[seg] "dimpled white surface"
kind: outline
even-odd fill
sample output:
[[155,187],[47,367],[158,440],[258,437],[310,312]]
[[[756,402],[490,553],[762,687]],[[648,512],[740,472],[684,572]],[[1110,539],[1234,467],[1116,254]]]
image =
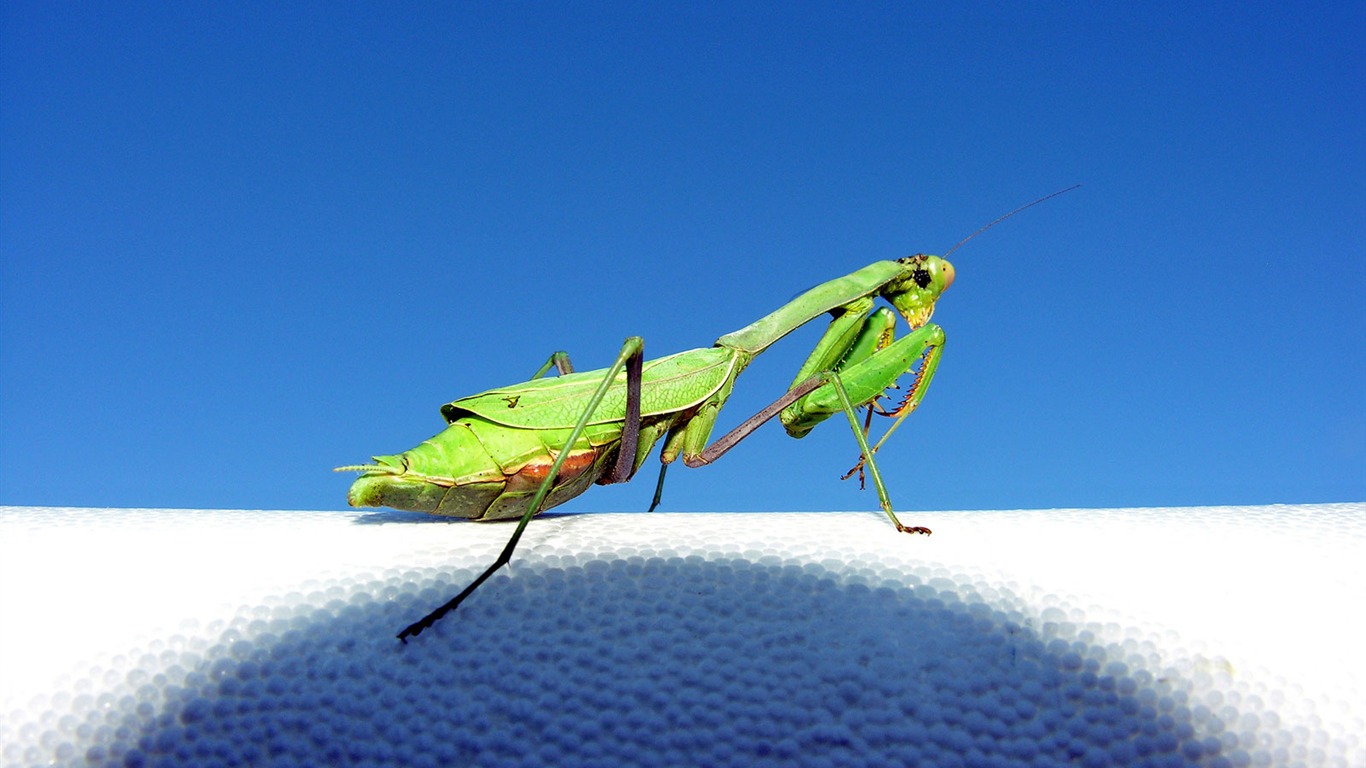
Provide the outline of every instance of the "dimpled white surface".
[[543,517],[531,524],[511,566],[435,627],[402,646],[394,633],[462,588],[502,548],[512,526],[450,522],[400,513],[0,508],[0,765],[611,765],[732,766],[1366,765],[1366,504],[1232,508],[954,512],[903,516],[936,531],[930,538],[897,534],[879,514],[585,514]]

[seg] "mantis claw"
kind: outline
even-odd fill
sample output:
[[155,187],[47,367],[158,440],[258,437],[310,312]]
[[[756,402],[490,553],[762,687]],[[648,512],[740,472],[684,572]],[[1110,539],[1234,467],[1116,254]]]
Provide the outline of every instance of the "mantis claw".
[[906,526],[898,524],[897,528],[899,532],[914,534],[919,534],[928,535],[933,534],[931,530],[922,526]]
[[866,489],[865,476],[864,468],[866,461],[865,457],[861,455],[856,464],[839,479],[843,480],[847,480],[857,473],[859,478],[860,491]]

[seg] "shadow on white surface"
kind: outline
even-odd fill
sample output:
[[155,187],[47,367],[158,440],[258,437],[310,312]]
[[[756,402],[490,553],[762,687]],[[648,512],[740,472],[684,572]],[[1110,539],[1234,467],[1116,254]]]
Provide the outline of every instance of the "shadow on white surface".
[[[1291,706],[1295,692],[1247,681],[1226,656],[1173,650],[1150,628],[1096,622],[1087,607],[1033,598],[1008,580],[932,563],[870,551],[862,562],[831,538],[826,551],[763,542],[795,516],[657,516],[677,531],[702,525],[701,546],[675,541],[666,553],[639,544],[616,516],[572,516],[538,522],[543,536],[460,610],[403,646],[393,634],[465,585],[509,531],[506,526],[413,526],[300,512],[274,523],[345,525],[347,530],[446,531],[480,540],[467,551],[418,553],[413,566],[380,571],[366,566],[226,611],[217,609],[86,668],[6,716],[3,764],[188,765],[657,765],[1210,766],[1351,764],[1362,756],[1356,736]],[[601,535],[611,537],[616,555],[600,552]],[[903,542],[878,530],[874,536],[891,548]]]

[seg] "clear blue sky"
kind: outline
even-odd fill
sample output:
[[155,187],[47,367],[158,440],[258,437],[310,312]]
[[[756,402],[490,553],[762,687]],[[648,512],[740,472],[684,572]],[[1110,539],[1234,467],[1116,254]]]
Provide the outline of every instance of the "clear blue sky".
[[[953,255],[958,277],[935,316],[949,335],[942,366],[924,405],[881,456],[896,506],[905,510],[1366,500],[1366,69],[1364,5],[1003,3],[895,4],[429,4],[67,4],[10,0],[0,13],[0,504],[344,509],[349,478],[329,468],[412,447],[441,428],[440,403],[528,377],[553,349],[568,349],[581,369],[607,365],[626,335],[642,334],[650,357],[708,344],[816,284],[880,259],[943,250],[1018,204],[1077,182],[1086,186],[1002,223]],[[710,468],[673,470],[664,505],[668,510],[876,510],[875,496],[837,479],[858,454],[847,428],[835,421],[798,442],[771,424]],[[758,360],[721,416],[724,430],[780,394],[819,331],[813,325]],[[654,460],[633,484],[592,490],[566,510],[641,510],[652,489]]]

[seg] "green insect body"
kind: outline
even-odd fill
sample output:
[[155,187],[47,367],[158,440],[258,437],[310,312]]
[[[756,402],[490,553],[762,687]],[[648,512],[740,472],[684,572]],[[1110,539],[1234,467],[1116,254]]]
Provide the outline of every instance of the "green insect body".
[[[687,351],[644,363],[641,378],[640,439],[632,470],[638,469],[660,436],[671,434],[661,458],[669,464],[684,443],[694,464],[735,381],[754,356],[816,315],[836,313],[826,337],[800,370],[794,385],[824,370],[839,370],[850,399],[858,406],[872,402],[929,349],[941,347],[943,335],[935,325],[924,328],[940,292],[952,281],[952,265],[938,257],[922,256],[879,263],[810,290],[784,308],[739,331],[719,338],[714,347]],[[481,520],[519,519],[560,452],[588,400],[607,374],[605,369],[532,380],[453,401],[441,407],[447,429],[402,454],[377,456],[351,488],[347,499],[352,506],[384,507]],[[573,498],[603,477],[610,462],[615,460],[626,415],[626,373],[619,372],[562,465],[541,511]],[[780,417],[789,434],[799,437],[842,408],[833,386],[826,384],[783,409]],[[865,295],[835,307],[825,306],[847,295],[867,293],[871,281],[918,331],[887,346],[896,316],[884,309],[872,313],[873,298]],[[911,393],[919,395],[932,372],[927,370]]]
[[[937,367],[944,344],[943,330],[928,322],[938,299],[954,280],[953,265],[938,256],[918,255],[892,261],[881,261],[811,289],[751,325],[717,339],[714,345],[644,362],[642,339],[629,337],[612,367],[574,374],[565,354],[557,352],[530,381],[455,400],[440,409],[448,425],[442,432],[401,454],[374,456],[374,463],[337,468],[361,472],[347,495],[352,506],[379,506],[480,520],[521,520],[498,560],[461,594],[399,634],[405,641],[453,609],[508,560],[529,520],[540,512],[575,497],[592,485],[629,481],[660,439],[662,465],[651,510],[659,504],[666,467],[680,457],[689,468],[709,464],[776,414],[792,437],[801,437],[833,414],[844,412],[860,448],[859,471],[867,470],[884,512],[901,532],[929,534],[929,529],[903,525],[896,517],[874,457],[879,447],[921,401]],[[797,328],[828,313],[830,324],[783,397],[709,445],[714,425],[739,376],[754,357]],[[870,447],[866,435],[874,411],[897,418],[878,443]],[[900,404],[887,410],[878,401],[907,373],[914,377]],[[895,338],[898,315],[911,326],[908,334]],[[560,370],[558,377],[543,377],[553,363]],[[867,407],[867,420],[860,425],[856,410]],[[881,296],[893,309],[874,307]]]
[[[448,424],[445,430],[403,454],[373,457],[378,465],[356,480],[347,498],[351,506],[384,507],[481,520],[520,519],[559,453],[564,450],[583,405],[604,379],[605,369],[532,380],[454,401],[440,408]],[[641,422],[642,433],[657,435],[669,430],[731,375],[737,360],[722,347],[689,351],[643,364]],[[618,385],[612,387],[569,452],[543,507],[547,509],[577,496],[601,478],[617,454],[626,412],[626,385],[624,372]],[[642,440],[635,468],[645,459],[655,440]]]

